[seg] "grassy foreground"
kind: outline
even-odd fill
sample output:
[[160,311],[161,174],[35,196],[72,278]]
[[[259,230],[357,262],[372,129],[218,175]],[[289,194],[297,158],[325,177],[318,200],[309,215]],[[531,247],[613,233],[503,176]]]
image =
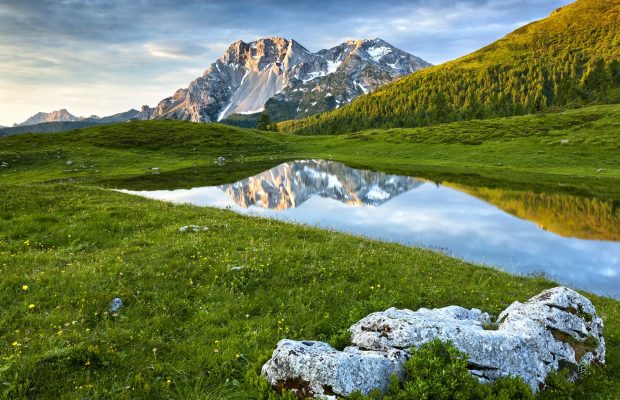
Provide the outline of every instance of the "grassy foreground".
[[[30,398],[233,399],[254,397],[255,389],[246,377],[262,365],[280,338],[327,340],[339,344],[347,328],[366,314],[393,306],[413,309],[457,304],[497,313],[514,301],[523,300],[555,284],[542,278],[513,276],[493,269],[472,265],[431,251],[372,241],[327,231],[240,216],[229,211],[167,204],[104,190],[102,186],[137,188],[199,186],[230,182],[294,158],[334,158],[349,164],[460,182],[595,195],[612,200],[620,199],[620,106],[600,106],[558,114],[442,125],[434,128],[364,132],[336,137],[304,137],[170,121],[122,124],[56,134],[24,135],[0,139],[0,180],[0,339],[0,398]],[[605,322],[608,367],[600,368],[582,384],[592,388],[587,398],[610,399],[620,392],[620,302],[588,294]],[[210,227],[205,233],[178,233],[179,226],[193,224]],[[117,296],[125,303],[117,317],[107,313],[108,305]],[[213,162],[219,155],[227,158],[223,167]]]
[[[252,390],[244,379],[248,369],[258,369],[280,338],[335,340],[353,323],[369,313],[393,306],[413,309],[458,304],[497,313],[515,300],[523,300],[554,284],[541,278],[516,277],[493,269],[474,266],[434,252],[355,238],[342,234],[240,216],[228,211],[166,204],[89,187],[61,184],[5,187],[0,196],[3,207],[0,213],[0,298],[3,306],[0,312],[1,393],[8,397],[49,398],[251,398]],[[609,365],[594,376],[596,390],[590,398],[609,398],[620,390],[620,302],[590,295],[605,323]],[[187,223],[210,227],[206,233],[178,233],[178,227]],[[126,302],[116,318],[107,313],[108,305],[115,296]],[[231,266],[243,266],[242,271],[230,271]]]

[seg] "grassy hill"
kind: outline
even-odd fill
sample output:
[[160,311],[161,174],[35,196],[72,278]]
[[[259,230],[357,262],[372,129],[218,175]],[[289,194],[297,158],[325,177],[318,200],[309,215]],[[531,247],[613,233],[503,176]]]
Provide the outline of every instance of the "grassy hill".
[[[590,107],[566,112],[460,122],[417,128],[374,129],[345,135],[327,136],[302,136],[237,128],[218,124],[200,124],[177,121],[145,121],[93,127],[69,132],[50,134],[23,134],[0,139],[0,169],[0,185],[29,182],[69,181],[134,189],[203,186],[205,176],[229,182],[241,179],[293,159],[320,158],[342,161],[351,166],[462,184],[524,190],[540,190],[620,199],[620,104]],[[215,162],[218,157],[225,157],[224,166]]]
[[[369,313],[392,306],[416,309],[457,304],[497,313],[515,300],[524,300],[555,283],[540,277],[519,277],[426,250],[378,242],[317,229],[241,216],[230,211],[163,203],[110,191],[103,187],[168,188],[222,184],[243,178],[288,160],[302,158],[331,158],[352,165],[467,185],[483,184],[494,189],[479,196],[494,199],[496,188],[513,188],[577,194],[599,194],[607,200],[594,204],[606,216],[612,200],[620,198],[620,105],[607,105],[558,113],[446,124],[414,129],[371,130],[340,136],[301,136],[236,128],[224,125],[169,121],[132,122],[51,134],[26,134],[0,138],[0,188],[0,339],[0,398],[133,399],[257,399],[256,373],[281,338],[326,340],[338,345],[347,327]],[[608,352],[606,367],[597,366],[585,380],[540,398],[610,399],[620,390],[620,301],[588,294],[604,321]],[[209,232],[179,234],[179,226],[193,224],[209,226]],[[125,305],[116,317],[106,310],[112,298],[121,296]],[[537,203],[548,200],[535,198],[525,214],[547,218]],[[515,209],[519,196],[498,197],[504,206]],[[230,271],[236,265],[247,267],[240,271]],[[591,207],[585,200],[576,207]]]
[[580,0],[555,11],[547,18],[520,28],[499,41],[460,59],[420,71],[358,99],[351,104],[338,110],[297,121],[288,121],[280,124],[280,129],[305,134],[328,134],[349,132],[376,127],[407,127],[431,125],[440,122],[455,121],[527,114],[582,106],[586,104],[620,102],[620,0]]

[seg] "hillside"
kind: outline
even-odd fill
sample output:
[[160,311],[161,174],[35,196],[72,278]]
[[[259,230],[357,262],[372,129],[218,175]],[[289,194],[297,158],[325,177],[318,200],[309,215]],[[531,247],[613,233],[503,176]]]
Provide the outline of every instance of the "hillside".
[[420,71],[386,86],[369,95],[361,97],[347,106],[331,112],[297,121],[288,121],[280,124],[280,129],[305,134],[330,134],[347,132],[375,127],[409,127],[429,125],[434,123],[536,113],[561,108],[573,108],[587,104],[620,102],[620,0],[580,0],[555,11],[547,18],[524,26],[491,45],[455,61]]
[[[337,136],[299,136],[180,121],[145,121],[97,126],[65,133],[16,135],[0,139],[0,269],[0,301],[5,305],[0,313],[0,360],[0,398],[25,399],[139,398],[144,399],[259,399],[256,373],[282,337],[324,340],[341,345],[348,326],[368,313],[393,306],[412,309],[460,304],[497,314],[515,300],[521,301],[555,284],[542,277],[521,277],[463,262],[442,253],[363,239],[335,232],[242,216],[230,211],[164,203],[118,193],[101,187],[162,189],[223,184],[251,176],[289,159],[334,158],[350,165],[471,186],[482,181],[489,189],[480,189],[478,194],[520,215],[545,222],[550,209],[563,204],[567,196],[514,195],[496,188],[535,191],[542,187],[556,193],[612,192],[598,201],[570,196],[575,212],[593,206],[602,219],[584,222],[598,233],[608,229],[616,235],[617,201],[620,197],[620,104],[553,113],[406,129],[376,130]],[[538,398],[610,399],[620,390],[620,302],[589,294],[604,320],[608,363],[576,384],[545,392]],[[191,224],[209,227],[207,232],[181,233],[178,227]],[[124,306],[116,316],[107,310],[114,297],[122,298]]]
[[[101,125],[65,133],[13,135],[0,140],[0,167],[0,184],[66,180],[73,180],[135,189],[204,186],[205,177],[221,177],[224,184],[251,176],[287,161],[303,159],[331,159],[362,169],[379,169],[387,173],[422,177],[436,181],[448,181],[469,186],[489,186],[523,190],[544,189],[548,191],[598,196],[608,199],[620,199],[620,152],[620,105],[591,106],[565,112],[461,122],[414,128],[376,129],[348,135],[326,136],[301,136],[236,128],[219,124],[205,124],[175,121],[140,121],[110,125]],[[221,156],[226,158],[226,165],[220,166],[214,161]],[[150,174],[151,167],[160,167],[159,174]]]

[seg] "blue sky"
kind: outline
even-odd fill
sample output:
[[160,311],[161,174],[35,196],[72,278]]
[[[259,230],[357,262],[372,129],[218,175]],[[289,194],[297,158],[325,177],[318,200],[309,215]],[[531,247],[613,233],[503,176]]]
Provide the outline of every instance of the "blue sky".
[[446,0],[336,1],[320,0],[306,1],[238,0],[184,1],[150,0],[117,1],[107,0],[0,0],[0,125],[12,125],[39,111],[49,111],[64,108],[77,115],[107,115],[148,104],[152,106],[201,74],[235,40],[251,41],[262,37],[279,36],[295,39],[312,51],[334,46],[348,39],[379,37],[404,50],[437,64],[465,55],[501,37],[520,26],[546,16],[557,7],[567,4],[570,0]]

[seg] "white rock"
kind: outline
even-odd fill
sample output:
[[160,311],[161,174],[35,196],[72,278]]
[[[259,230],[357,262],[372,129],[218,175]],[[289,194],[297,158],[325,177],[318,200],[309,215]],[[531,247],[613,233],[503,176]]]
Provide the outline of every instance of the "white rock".
[[[577,366],[582,363],[604,362],[605,350],[602,332],[602,320],[596,316],[594,308],[590,301],[569,288],[560,287],[545,291],[523,304],[515,302],[500,314],[498,330],[485,330],[483,322],[488,322],[488,316],[477,310],[468,310],[454,306],[433,310],[421,309],[417,311],[391,309],[369,315],[350,328],[353,344],[364,349],[386,350],[392,348],[407,350],[437,338],[443,341],[452,341],[455,347],[469,355],[470,371],[484,381],[491,381],[503,376],[521,376],[536,392],[550,372],[564,366]],[[590,343],[597,343],[591,349],[584,342],[591,336]]]
[[178,231],[182,233],[185,232],[198,232],[202,231],[205,232],[209,230],[210,229],[206,226],[202,227],[197,225],[189,225],[187,226],[181,226]]
[[275,388],[288,388],[305,397],[333,398],[337,395],[345,396],[357,390],[366,395],[376,388],[385,391],[392,373],[402,377],[402,366],[406,358],[406,352],[391,349],[387,352],[371,351],[365,351],[352,347],[339,351],[334,349],[326,343],[311,341],[305,341],[301,342],[285,339],[279,342],[271,359],[262,367],[262,373]]
[[476,309],[469,310],[456,306],[430,310],[422,308],[417,311],[390,309],[368,315],[350,328],[353,346],[341,352],[322,342],[299,342],[288,340],[280,340],[271,360],[263,366],[262,373],[274,387],[293,389],[301,395],[325,398],[334,394],[344,396],[358,390],[366,395],[375,388],[385,391],[392,373],[402,376],[403,364],[408,357],[408,351],[434,339],[452,342],[455,347],[468,354],[470,372],[484,382],[490,382],[504,376],[519,376],[535,391],[541,388],[549,372],[562,368],[573,371],[569,377],[576,380],[580,365],[605,362],[605,343],[602,332],[603,322],[588,299],[573,290],[563,287],[557,287],[543,292],[524,303],[515,302],[500,314],[497,325],[493,325],[488,314]]

